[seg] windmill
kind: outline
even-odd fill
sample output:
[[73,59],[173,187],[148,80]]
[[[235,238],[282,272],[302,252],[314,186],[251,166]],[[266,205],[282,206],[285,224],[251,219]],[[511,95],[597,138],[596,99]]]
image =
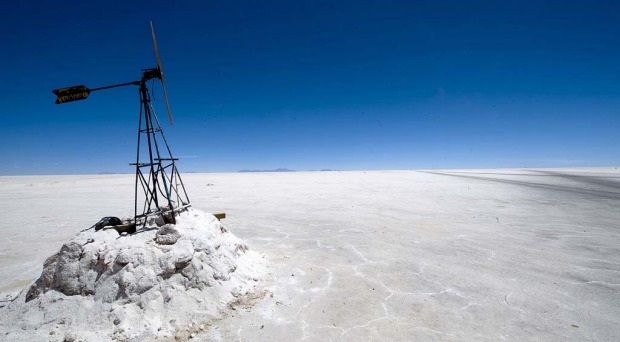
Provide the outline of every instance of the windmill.
[[95,88],[91,89],[83,85],[58,89],[51,91],[58,96],[55,104],[60,104],[85,99],[94,91],[126,86],[134,85],[139,87],[140,111],[138,127],[137,148],[136,162],[129,165],[135,166],[134,219],[129,225],[127,231],[134,232],[138,226],[144,227],[150,217],[159,217],[166,223],[176,223],[175,215],[191,205],[188,196],[175,163],[179,159],[173,157],[151,101],[150,92],[146,81],[157,79],[161,81],[170,126],[173,122],[164,82],[164,76],[152,21],[150,25],[157,64],[157,68],[142,69],[142,76],[140,80]]

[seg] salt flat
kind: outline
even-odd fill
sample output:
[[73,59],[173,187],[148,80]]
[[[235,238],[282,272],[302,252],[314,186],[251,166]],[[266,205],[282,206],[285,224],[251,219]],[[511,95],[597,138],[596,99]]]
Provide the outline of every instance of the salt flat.
[[[620,337],[620,172],[615,168],[592,168],[588,169],[327,172],[199,174],[182,175],[194,207],[211,212],[227,212],[226,227],[268,258],[270,262],[266,283],[270,294],[252,307],[238,308],[214,324],[195,341],[220,340],[468,340],[617,341]],[[31,283],[41,273],[43,261],[80,230],[89,227],[104,216],[130,216],[133,212],[133,175],[126,175],[85,176],[0,177],[0,203],[3,209],[0,248],[0,292],[11,293]]]

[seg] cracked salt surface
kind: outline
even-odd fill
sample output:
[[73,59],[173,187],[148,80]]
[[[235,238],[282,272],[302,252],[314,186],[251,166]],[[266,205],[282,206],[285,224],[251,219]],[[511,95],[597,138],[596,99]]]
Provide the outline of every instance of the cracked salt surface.
[[[527,341],[620,341],[620,235],[616,229],[620,220],[620,172],[612,168],[590,169],[536,170],[474,170],[421,172],[409,171],[333,172],[186,175],[184,179],[195,203],[203,203],[210,210],[227,212],[226,226],[269,260],[265,278],[268,294],[255,304],[233,310],[195,335],[192,341],[355,340]],[[5,244],[0,246],[25,268],[16,272],[14,265],[1,264],[6,286],[19,277],[36,277],[36,271],[30,271],[25,256],[38,258],[38,253],[22,253]],[[30,221],[24,235],[12,235],[15,243],[42,242],[41,238],[28,228],[38,214],[34,209],[25,216],[22,207],[20,215]],[[83,227],[92,224],[92,218],[109,214],[86,208],[89,217],[77,217]],[[121,203],[105,203],[106,193],[97,194],[99,208],[122,209]],[[45,193],[45,179],[37,180],[34,194]],[[74,178],[72,186],[86,186],[93,180]],[[31,200],[46,211],[44,204],[23,194],[25,202]],[[100,177],[97,183],[118,182],[115,178]],[[14,188],[26,182],[20,178],[9,185]],[[10,236],[13,231],[6,223],[1,223]],[[123,192],[117,187],[107,197]],[[12,192],[0,187],[6,197]],[[42,216],[52,217],[47,211]]]

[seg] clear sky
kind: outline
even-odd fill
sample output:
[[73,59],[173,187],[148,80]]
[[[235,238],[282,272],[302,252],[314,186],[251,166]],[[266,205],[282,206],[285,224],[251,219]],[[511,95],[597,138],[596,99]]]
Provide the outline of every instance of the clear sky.
[[[354,170],[391,169],[608,166],[620,164],[620,2],[614,1],[219,1],[10,1],[0,5],[1,67],[0,174],[77,174],[107,172],[133,173],[139,104],[137,86],[94,92],[87,100],[55,106],[52,89],[83,84],[91,88],[140,79],[142,68],[156,67],[148,20],[154,21],[175,124],[162,126],[174,155],[180,157],[180,172],[209,172],[285,168],[300,170],[327,169]],[[154,85],[155,106],[163,124],[166,114],[159,85]]]

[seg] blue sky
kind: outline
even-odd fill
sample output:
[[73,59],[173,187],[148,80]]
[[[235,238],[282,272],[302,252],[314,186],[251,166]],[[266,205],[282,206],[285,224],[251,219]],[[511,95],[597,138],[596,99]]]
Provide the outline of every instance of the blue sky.
[[[222,172],[246,169],[273,169],[281,167],[298,170],[327,169],[355,170],[397,169],[601,166],[618,165],[620,160],[620,6],[616,1],[213,1],[105,1],[23,1],[1,5],[0,18],[2,81],[0,85],[0,147],[3,157],[0,174],[78,174],[107,172],[132,173],[139,106],[137,88],[130,87],[94,92],[87,100],[55,106],[51,89],[82,84],[92,88],[140,79],[142,68],[156,67],[148,20],[154,21],[175,124],[162,126],[174,155],[180,157],[180,172]],[[166,116],[160,88],[154,85],[155,106],[163,122]]]

